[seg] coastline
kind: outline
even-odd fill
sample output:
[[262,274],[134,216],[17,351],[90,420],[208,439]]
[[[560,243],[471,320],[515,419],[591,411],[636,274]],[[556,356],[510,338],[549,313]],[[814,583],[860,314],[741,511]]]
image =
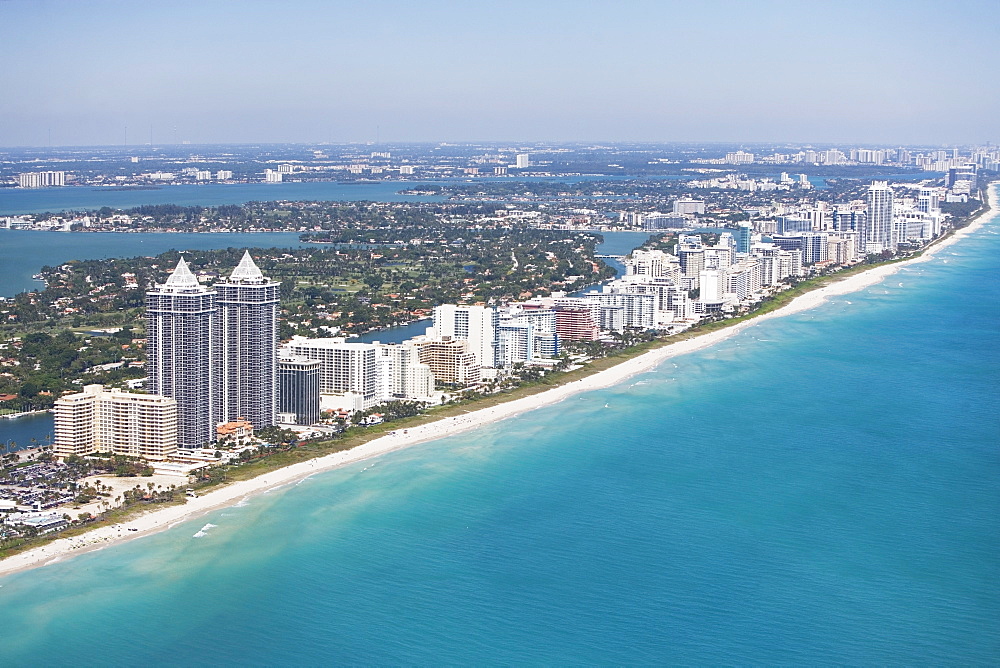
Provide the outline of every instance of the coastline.
[[615,386],[636,374],[650,371],[669,358],[703,349],[728,338],[759,322],[808,310],[820,305],[830,297],[853,293],[880,282],[909,264],[929,261],[941,250],[974,233],[996,214],[1000,197],[994,184],[990,184],[988,192],[988,208],[968,224],[932,246],[918,257],[892,264],[877,266],[800,295],[781,308],[724,328],[662,346],[610,368],[540,393],[474,411],[458,417],[450,417],[381,436],[354,448],[296,464],[247,480],[233,483],[211,491],[182,505],[152,511],[121,524],[104,526],[76,537],[59,539],[0,561],[0,576],[57,562],[67,557],[154,533],[204,514],[233,504],[244,498],[299,480],[313,474],[382,455],[417,444],[458,434],[558,402],[579,393]]
[[23,417],[42,414],[49,413],[53,412],[52,409],[41,409],[39,410],[27,411],[23,412],[0,415],[0,419],[14,420]]

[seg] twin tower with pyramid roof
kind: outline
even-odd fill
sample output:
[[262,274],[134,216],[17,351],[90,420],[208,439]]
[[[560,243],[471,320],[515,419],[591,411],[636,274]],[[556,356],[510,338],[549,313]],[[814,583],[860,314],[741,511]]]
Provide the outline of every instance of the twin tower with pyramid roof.
[[151,287],[146,294],[147,346],[147,391],[176,399],[178,426],[178,448],[197,448],[215,440],[216,425],[241,418],[250,421],[255,429],[276,424],[278,325],[280,286],[263,275],[247,251],[229,278],[210,287],[200,284],[183,258],[165,282]]

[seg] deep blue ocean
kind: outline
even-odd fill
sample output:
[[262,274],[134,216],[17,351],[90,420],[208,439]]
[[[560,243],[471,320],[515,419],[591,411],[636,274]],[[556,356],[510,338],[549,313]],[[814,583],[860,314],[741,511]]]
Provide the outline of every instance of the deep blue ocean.
[[676,358],[613,389],[591,392],[475,432],[427,444],[311,478],[133,542],[0,580],[0,665],[33,665],[616,664],[994,665],[1000,654],[1000,286],[993,269],[1000,250],[1000,217],[978,234],[877,285],[807,312],[762,323],[710,349]]

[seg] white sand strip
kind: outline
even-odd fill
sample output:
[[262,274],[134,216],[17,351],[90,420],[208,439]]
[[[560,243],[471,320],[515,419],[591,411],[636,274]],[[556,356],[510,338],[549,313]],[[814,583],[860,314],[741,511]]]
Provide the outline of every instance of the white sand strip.
[[997,207],[997,188],[991,185],[989,199],[990,208],[964,228],[928,249],[918,258],[889,265],[879,266],[801,295],[780,309],[742,322],[736,325],[658,348],[588,377],[533,395],[455,417],[451,417],[388,434],[351,449],[292,465],[249,480],[237,482],[213,490],[182,505],[154,510],[120,525],[101,527],[77,537],[60,539],[0,561],[0,575],[53,563],[67,556],[104,547],[165,529],[213,510],[233,505],[245,498],[317,473],[381,455],[419,443],[453,435],[561,401],[575,394],[616,385],[636,374],[651,370],[667,359],[705,348],[734,335],[751,325],[814,308],[830,297],[856,292],[879,282],[906,265],[928,261],[937,253],[978,230],[993,214]]

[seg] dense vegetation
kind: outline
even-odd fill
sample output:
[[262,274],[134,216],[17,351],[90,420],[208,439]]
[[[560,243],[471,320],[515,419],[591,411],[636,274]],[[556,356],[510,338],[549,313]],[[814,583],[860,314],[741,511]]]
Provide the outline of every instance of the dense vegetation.
[[[353,335],[425,317],[440,303],[499,302],[592,284],[613,274],[611,269],[594,258],[598,234],[514,228],[462,228],[452,224],[393,227],[382,221],[377,227],[350,226],[329,234],[327,240],[353,242],[294,249],[254,250],[255,260],[266,275],[280,282],[282,303],[281,334],[285,339],[296,333],[309,336]],[[163,282],[182,255],[174,251],[155,257],[70,262],[41,271],[48,286],[40,292],[22,293],[0,305],[5,324],[0,327],[0,394],[13,396],[0,401],[0,409],[8,412],[50,407],[59,394],[91,382],[113,383],[141,376],[144,290],[150,282]],[[238,263],[245,249],[185,252],[184,257],[208,285],[227,276]],[[117,331],[108,336],[87,333],[97,326]],[[117,368],[94,368],[117,363]]]
[[[132,343],[130,330],[124,329],[109,336],[81,336],[65,329],[52,336],[44,332],[29,333],[18,340],[12,340],[0,344],[0,394],[10,398],[0,401],[0,412],[15,412],[50,408],[59,395],[70,389],[79,389],[84,383],[112,383],[131,378],[141,377],[144,373],[141,368],[129,367],[127,363],[141,361],[145,357],[142,348]],[[110,364],[122,364],[114,368],[103,369],[99,367]]]

